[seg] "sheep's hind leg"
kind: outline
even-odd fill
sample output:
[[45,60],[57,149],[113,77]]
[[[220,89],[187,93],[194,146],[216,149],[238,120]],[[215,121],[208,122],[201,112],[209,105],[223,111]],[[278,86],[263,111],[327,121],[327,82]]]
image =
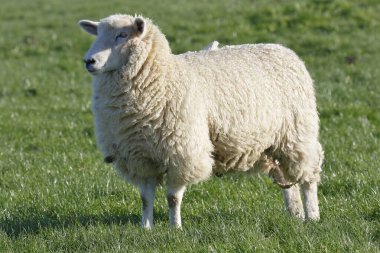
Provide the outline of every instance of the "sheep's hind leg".
[[287,210],[291,215],[301,219],[304,220],[304,212],[303,205],[302,201],[298,184],[296,184],[288,188],[283,188],[282,191],[285,203],[286,208]]
[[177,228],[181,228],[182,224],[181,223],[181,213],[180,215],[181,209],[182,198],[186,188],[185,186],[181,186],[175,187],[168,186],[168,191],[167,198],[169,209],[170,214],[169,218],[171,226]]
[[306,182],[301,185],[301,186],[304,196],[305,205],[306,213],[306,219],[311,220],[319,220],[320,216],[318,202],[317,188],[318,188],[317,182],[313,182],[309,183],[310,182]]
[[269,172],[269,176],[273,179],[274,183],[275,183],[281,187],[286,208],[289,213],[293,216],[304,220],[304,212],[303,205],[298,184],[288,182],[285,178],[282,170],[276,161],[272,163],[270,163],[271,167]]
[[153,228],[153,208],[155,195],[155,191],[157,183],[157,180],[154,178],[150,178],[145,181],[140,185],[140,189],[142,204],[142,220],[141,224],[142,228],[149,229]]

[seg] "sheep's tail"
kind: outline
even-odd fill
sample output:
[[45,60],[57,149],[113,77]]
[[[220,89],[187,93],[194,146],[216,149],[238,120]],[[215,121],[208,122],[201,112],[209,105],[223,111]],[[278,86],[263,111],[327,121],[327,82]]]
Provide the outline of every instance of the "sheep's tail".
[[286,180],[284,174],[279,165],[279,162],[276,160],[272,161],[272,160],[266,158],[264,163],[263,163],[261,167],[261,171],[267,174],[272,179],[273,183],[284,189],[285,189],[289,188],[298,183],[298,181],[294,182],[290,182]]
[[272,179],[273,183],[277,184],[280,187],[284,189],[285,189],[289,188],[298,183],[299,182],[288,182],[285,178],[283,173],[281,169],[278,165],[279,164],[275,164],[275,166],[272,166],[268,174],[271,179]]

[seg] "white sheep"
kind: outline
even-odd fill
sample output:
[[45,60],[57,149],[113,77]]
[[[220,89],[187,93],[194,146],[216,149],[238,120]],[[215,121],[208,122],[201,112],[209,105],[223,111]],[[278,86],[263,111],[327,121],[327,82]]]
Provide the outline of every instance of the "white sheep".
[[167,199],[170,210],[170,225],[181,228],[180,208],[183,194],[187,185],[205,180],[213,174],[230,171],[268,172],[277,184],[282,185],[286,208],[291,214],[302,219],[305,217],[298,184],[302,189],[305,199],[306,219],[319,220],[317,189],[323,156],[323,151],[318,139],[319,123],[313,83],[303,63],[292,50],[273,44],[263,44],[228,46],[220,48],[211,46],[210,50],[204,50],[177,55],[172,54],[168,42],[163,34],[151,20],[139,16],[113,15],[96,22],[85,20],[79,22],[80,26],[89,33],[97,36],[84,59],[87,69],[93,76],[93,110],[97,143],[107,162],[112,163],[120,175],[140,189],[142,202],[142,227],[151,228],[153,224],[153,205],[156,186],[165,178],[168,189]]
[[219,42],[218,41],[214,41],[208,45],[203,49],[205,50],[217,50],[219,45]]

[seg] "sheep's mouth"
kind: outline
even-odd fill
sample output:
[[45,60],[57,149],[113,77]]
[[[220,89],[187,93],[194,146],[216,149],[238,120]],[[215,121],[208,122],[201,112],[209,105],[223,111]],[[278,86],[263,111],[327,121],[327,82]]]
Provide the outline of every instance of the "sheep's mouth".
[[87,71],[91,74],[94,75],[95,75],[101,72],[101,69],[96,68],[92,66],[86,66]]
[[90,74],[95,75],[99,73],[99,71],[97,70],[88,70],[88,71]]

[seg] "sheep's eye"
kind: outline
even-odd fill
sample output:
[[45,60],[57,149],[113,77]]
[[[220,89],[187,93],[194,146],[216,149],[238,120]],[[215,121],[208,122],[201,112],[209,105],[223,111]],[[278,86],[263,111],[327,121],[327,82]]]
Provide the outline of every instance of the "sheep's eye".
[[129,36],[128,35],[126,32],[122,32],[120,33],[116,36],[115,41],[121,38],[125,38]]

